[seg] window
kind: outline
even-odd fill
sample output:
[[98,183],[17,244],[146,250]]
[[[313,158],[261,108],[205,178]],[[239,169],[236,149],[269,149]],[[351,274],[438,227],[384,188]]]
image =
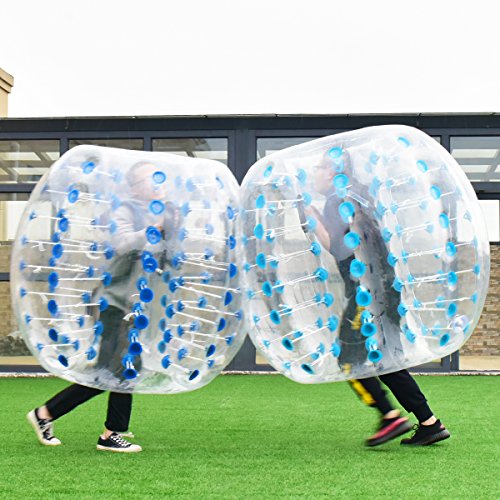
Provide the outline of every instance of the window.
[[274,138],[257,138],[257,160],[258,160],[277,151],[306,142],[316,139],[318,137],[278,137]]
[[0,140],[0,183],[36,183],[52,164],[55,161],[59,158],[59,141],[55,140]]
[[11,245],[16,236],[17,228],[27,202],[29,194],[25,193],[0,193],[0,273],[5,273],[9,272],[10,264]]
[[10,269],[11,244],[16,235],[18,224],[29,197],[29,193],[2,193],[2,185],[12,189],[12,185],[21,184],[35,184],[48,170],[51,165],[59,158],[60,145],[58,140],[0,140],[0,273],[5,273],[2,277],[0,283],[0,307],[2,315],[2,322],[0,328],[0,364],[7,364],[22,365],[37,364],[36,360],[31,356],[21,337],[12,308],[10,294],[10,282],[4,281]]
[[71,139],[69,142],[69,149],[79,145],[93,145],[105,147],[109,147],[125,149],[136,150],[144,150],[144,143],[143,139]]
[[463,168],[469,179],[473,182],[500,182],[500,137],[482,137],[450,137],[450,144],[451,154]]
[[153,139],[152,144],[153,151],[170,153],[189,157],[215,160],[228,165],[228,140],[225,138],[165,138],[163,139]]
[[480,205],[485,219],[489,240],[491,242],[500,242],[500,200],[479,200]]
[[[258,160],[277,151],[316,139],[319,137],[278,137],[274,138],[257,138],[257,159]],[[441,144],[441,136],[432,136],[432,138]]]

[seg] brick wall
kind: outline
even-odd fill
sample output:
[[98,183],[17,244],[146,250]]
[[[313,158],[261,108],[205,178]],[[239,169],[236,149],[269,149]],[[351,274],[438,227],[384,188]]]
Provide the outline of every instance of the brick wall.
[[472,335],[460,351],[461,354],[475,356],[500,356],[500,245],[490,245],[491,259],[491,273],[489,289],[482,315],[476,328]]
[[3,241],[1,242],[0,243],[0,272],[9,272],[10,270],[10,262],[11,246],[11,242],[7,242]]

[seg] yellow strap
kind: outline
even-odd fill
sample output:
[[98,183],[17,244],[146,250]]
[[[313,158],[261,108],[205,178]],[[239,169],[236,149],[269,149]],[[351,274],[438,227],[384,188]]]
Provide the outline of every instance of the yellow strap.
[[352,329],[357,330],[361,329],[361,314],[365,308],[358,305],[357,305],[356,309],[356,313],[351,325],[352,325]]
[[376,402],[373,397],[365,388],[360,382],[359,380],[353,379],[348,381],[351,386],[361,399],[366,405],[371,406],[375,404]]

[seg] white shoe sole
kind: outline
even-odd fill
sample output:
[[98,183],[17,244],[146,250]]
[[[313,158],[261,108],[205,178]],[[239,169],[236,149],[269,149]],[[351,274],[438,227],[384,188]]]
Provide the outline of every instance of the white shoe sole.
[[132,447],[128,448],[114,448],[106,447],[101,445],[97,445],[97,450],[102,451],[107,451],[121,453],[137,453],[142,451],[141,447],[137,445],[133,445]]
[[49,446],[58,446],[62,444],[59,439],[54,437],[52,440],[48,440],[44,439],[39,427],[38,424],[37,418],[35,414],[35,410],[31,410],[26,416],[28,421],[33,428],[39,441],[42,445]]

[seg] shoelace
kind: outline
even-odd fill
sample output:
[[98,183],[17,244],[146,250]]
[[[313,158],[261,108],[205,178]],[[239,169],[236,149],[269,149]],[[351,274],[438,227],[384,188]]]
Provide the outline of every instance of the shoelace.
[[120,446],[125,447],[131,446],[130,445],[130,443],[117,434],[112,434],[114,435],[111,435],[109,439],[110,439],[114,442]]
[[412,426],[412,430],[414,431],[411,436],[412,439],[418,432],[420,428],[420,426],[419,424],[415,424]]
[[52,431],[52,424],[50,420],[44,419],[40,419],[39,421],[39,425],[42,432],[45,438],[46,439],[50,440],[54,437]]

